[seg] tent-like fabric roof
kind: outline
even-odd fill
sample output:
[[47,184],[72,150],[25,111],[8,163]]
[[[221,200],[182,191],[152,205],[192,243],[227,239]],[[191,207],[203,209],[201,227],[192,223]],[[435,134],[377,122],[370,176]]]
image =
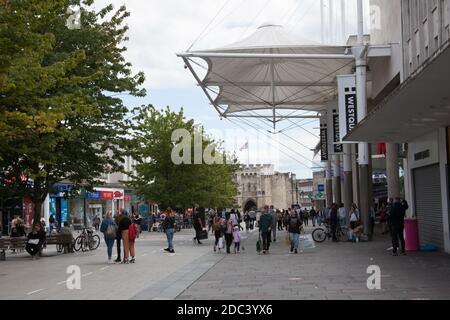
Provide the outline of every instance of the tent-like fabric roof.
[[191,58],[202,58],[208,64],[206,77],[198,82],[204,89],[214,92],[218,95],[212,102],[223,116],[237,115],[243,113],[256,115],[255,111],[272,110],[275,118],[276,110],[304,110],[316,112],[321,112],[328,101],[336,99],[336,75],[351,73],[355,58],[350,54],[346,54],[347,46],[324,46],[290,35],[281,26],[270,24],[264,24],[254,34],[243,40],[236,43],[212,50],[189,52],[179,55],[188,62],[198,64]]

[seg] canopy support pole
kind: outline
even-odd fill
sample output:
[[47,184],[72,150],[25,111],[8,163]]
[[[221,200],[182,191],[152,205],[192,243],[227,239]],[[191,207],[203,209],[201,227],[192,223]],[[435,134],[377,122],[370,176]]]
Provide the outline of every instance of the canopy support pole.
[[224,117],[223,112],[220,111],[214,100],[206,89],[202,82],[187,58],[183,57],[183,60],[188,69],[190,70],[196,80],[198,84],[202,89],[211,103],[214,107],[221,117]]
[[[353,48],[353,52],[356,57],[356,82],[357,90],[358,112],[358,118],[361,122],[367,115],[367,94],[366,90],[367,82],[367,48],[364,44],[364,31],[363,0],[357,0],[358,26],[358,30],[357,45]],[[372,196],[370,193],[372,181],[372,175],[370,171],[369,160],[369,143],[360,143],[358,149],[359,157],[358,161],[359,163],[360,195],[360,212],[364,228],[364,232],[371,240],[371,222],[369,214],[370,207],[372,204]]]

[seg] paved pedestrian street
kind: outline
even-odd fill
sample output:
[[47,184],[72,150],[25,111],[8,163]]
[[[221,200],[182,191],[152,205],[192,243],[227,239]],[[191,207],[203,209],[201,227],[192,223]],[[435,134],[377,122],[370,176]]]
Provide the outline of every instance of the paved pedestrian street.
[[[372,299],[448,299],[450,295],[450,256],[440,253],[411,253],[406,256],[392,257],[387,250],[390,238],[378,236],[373,243],[337,243],[327,242],[297,255],[291,254],[285,240],[285,233],[279,233],[277,242],[273,243],[269,255],[257,255],[255,248],[258,233],[252,232],[244,242],[244,250],[239,254],[213,253],[211,239],[204,241],[204,245],[194,245],[192,239],[194,233],[190,230],[184,230],[175,236],[175,254],[168,254],[162,251],[166,244],[164,235],[160,233],[145,233],[137,242],[137,263],[128,265],[106,265],[106,248],[103,244],[97,251],[59,256],[53,248],[49,248],[44,257],[34,262],[25,254],[8,254],[6,261],[0,262],[0,299],[73,300],[117,299],[122,300],[170,300],[174,299],[193,300],[202,299],[211,300],[258,300],[273,299],[277,300]],[[66,271],[71,264],[81,267],[81,290],[67,290],[66,281],[69,276]],[[367,268],[373,264],[381,268],[381,290],[368,290],[367,285]]]

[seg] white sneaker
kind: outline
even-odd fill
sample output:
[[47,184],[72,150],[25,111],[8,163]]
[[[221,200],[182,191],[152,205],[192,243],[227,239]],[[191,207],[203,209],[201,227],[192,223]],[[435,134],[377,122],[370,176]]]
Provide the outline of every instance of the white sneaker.
[[108,262],[108,264],[114,264],[116,263],[111,260],[113,259],[109,259]]

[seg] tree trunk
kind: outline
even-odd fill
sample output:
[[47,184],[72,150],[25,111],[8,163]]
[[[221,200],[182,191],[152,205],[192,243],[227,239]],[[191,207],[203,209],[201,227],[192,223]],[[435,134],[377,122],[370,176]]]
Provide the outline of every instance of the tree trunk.
[[37,197],[33,199],[34,207],[35,211],[34,214],[34,220],[33,220],[35,223],[40,221],[42,214],[42,206],[43,202],[41,198],[39,197]]

